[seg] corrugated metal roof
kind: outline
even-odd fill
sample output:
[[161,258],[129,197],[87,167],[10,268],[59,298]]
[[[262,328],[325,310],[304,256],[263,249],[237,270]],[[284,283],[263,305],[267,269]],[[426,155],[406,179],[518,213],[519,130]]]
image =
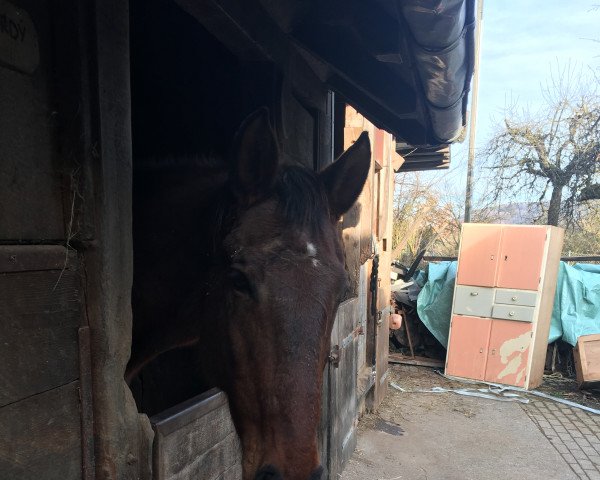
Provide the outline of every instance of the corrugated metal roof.
[[450,146],[432,147],[427,148],[423,147],[415,147],[402,143],[397,143],[396,152],[403,157],[404,163],[394,172],[399,173],[428,170],[436,170],[449,168],[450,162]]

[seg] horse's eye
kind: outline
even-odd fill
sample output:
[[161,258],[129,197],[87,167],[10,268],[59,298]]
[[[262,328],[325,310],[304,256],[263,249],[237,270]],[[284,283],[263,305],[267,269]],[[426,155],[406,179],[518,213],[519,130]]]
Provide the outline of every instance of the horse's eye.
[[247,276],[243,272],[236,268],[232,268],[229,272],[228,276],[233,288],[237,291],[244,294],[253,295],[254,292],[251,284]]

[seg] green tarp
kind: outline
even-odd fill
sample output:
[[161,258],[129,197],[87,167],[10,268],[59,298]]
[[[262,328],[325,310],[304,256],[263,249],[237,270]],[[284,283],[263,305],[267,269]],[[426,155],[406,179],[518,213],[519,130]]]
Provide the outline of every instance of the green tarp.
[[[561,338],[574,347],[580,335],[600,334],[600,265],[578,264],[571,266],[561,261],[560,265],[549,337],[549,343]],[[445,347],[447,346],[457,262],[430,263],[425,274],[421,273],[416,279],[422,288],[417,300],[417,311],[420,318],[437,340]]]

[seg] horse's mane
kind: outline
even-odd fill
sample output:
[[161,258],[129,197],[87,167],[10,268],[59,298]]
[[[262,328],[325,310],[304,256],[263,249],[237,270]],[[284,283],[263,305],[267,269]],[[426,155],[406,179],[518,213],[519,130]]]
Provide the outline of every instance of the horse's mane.
[[283,166],[280,170],[274,189],[279,202],[280,211],[289,225],[302,228],[319,229],[322,225],[323,220],[329,216],[327,196],[322,183],[315,172],[304,167],[298,166]]
[[[289,228],[303,230],[307,229],[312,232],[322,231],[323,222],[329,217],[328,202],[324,187],[315,172],[301,166],[282,166],[278,173],[271,193],[277,199],[278,211]],[[234,196],[232,196],[230,188],[223,188],[216,193],[211,202],[211,223],[214,228],[213,246],[215,253],[218,249],[220,239],[234,226],[238,212]]]
[[[194,182],[195,178],[208,179],[210,194],[206,197],[207,207],[203,221],[212,227],[212,249],[215,254],[220,250],[220,242],[225,234],[234,226],[238,213],[236,201],[226,175],[229,167],[226,161],[217,156],[198,156],[190,155],[142,159],[135,162],[135,171],[143,177],[150,175],[162,184],[168,176],[173,175],[183,183],[182,189],[191,191],[195,190],[198,184]],[[279,213],[288,227],[315,232],[321,231],[324,222],[329,216],[327,195],[317,173],[303,166],[297,165],[281,165],[276,176],[272,189],[266,196],[276,199]],[[211,182],[211,178],[222,178],[217,182]]]

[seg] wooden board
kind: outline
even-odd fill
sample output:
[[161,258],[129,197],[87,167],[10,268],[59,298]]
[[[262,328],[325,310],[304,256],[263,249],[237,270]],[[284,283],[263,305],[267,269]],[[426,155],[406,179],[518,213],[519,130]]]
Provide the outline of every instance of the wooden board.
[[345,254],[345,264],[349,279],[349,288],[347,294],[346,299],[355,297],[358,295],[360,288],[359,282],[360,278],[361,258],[361,251],[360,246],[361,242],[360,231],[360,223],[361,219],[360,212],[360,204],[358,201],[349,211],[344,214],[341,222],[342,232],[342,236]]
[[22,0],[14,3],[28,12],[37,33],[39,49],[39,65],[32,74],[26,74],[5,67],[0,67],[0,143],[2,150],[0,168],[0,240],[61,239],[65,237],[65,225],[63,219],[63,172],[67,177],[70,172],[60,171],[57,131],[58,115],[53,82],[54,78],[53,26],[50,5],[54,2]]
[[358,309],[358,324],[362,329],[362,335],[358,336],[357,355],[357,371],[359,372],[366,368],[367,368],[367,351],[366,353],[367,337],[366,333],[367,331],[367,296],[369,279],[368,270],[368,264],[366,263],[360,266],[358,299],[359,304]]
[[[364,264],[367,259],[371,257],[373,248],[372,243],[374,211],[374,162],[372,161],[371,169],[360,196],[355,205],[356,213],[352,214],[360,219],[360,247],[359,260],[360,264]],[[370,131],[374,128],[366,120],[351,107],[347,105],[346,109],[344,135],[344,149],[349,148],[358,138],[363,131]]]
[[596,334],[594,335],[585,335],[578,338],[577,344],[573,351],[574,356],[577,380],[580,388],[585,388],[591,386],[597,386],[600,382],[600,335]]
[[8,480],[80,480],[82,474],[80,422],[79,411],[78,388],[79,384],[75,381],[21,401],[0,408],[0,478]]
[[541,290],[541,297],[536,324],[534,330],[533,344],[532,346],[533,350],[530,362],[530,370],[525,388],[534,389],[542,383],[546,356],[548,339],[557,281],[564,236],[564,230],[557,227],[548,227],[549,239],[548,250],[543,269],[542,285]]
[[224,479],[241,479],[241,451],[240,444],[231,419],[226,394],[216,389],[212,389],[204,393],[151,418],[151,422],[155,433],[153,456],[154,469],[152,477],[156,480],[186,480],[191,478]]
[[58,245],[0,245],[0,273],[53,270],[62,270],[65,266],[65,261],[70,261],[71,267],[75,258],[74,251],[70,258],[67,258],[67,251],[65,247]]
[[78,134],[82,167],[83,225],[89,225],[90,245],[84,252],[85,269],[86,314],[90,327],[94,405],[95,458],[96,470],[111,479],[151,479],[151,445],[153,434],[146,416],[139,415],[130,391],[123,378],[131,347],[131,289],[133,274],[132,245],[132,156],[130,70],[130,28],[129,2],[114,0],[73,3],[72,9],[77,15],[79,38],[83,38],[79,59],[82,63],[81,78],[91,80],[81,86],[81,124]]
[[380,180],[377,203],[378,207],[378,217],[377,215],[379,261],[377,307],[379,314],[376,329],[376,376],[372,400],[370,407],[374,409],[378,408],[387,393],[388,385],[387,379],[388,373],[389,331],[389,317],[391,310],[391,257],[392,219],[393,207],[391,203],[393,196],[394,178],[390,165],[389,145],[392,141],[391,135],[386,134],[384,149],[385,155],[383,167],[378,174]]
[[388,357],[388,362],[394,364],[401,364],[408,365],[421,366],[433,368],[444,368],[444,361],[425,357],[417,356],[413,357],[400,354],[394,354],[390,353]]
[[0,274],[0,346],[0,385],[0,406],[11,403],[29,396],[72,381],[79,377],[78,352],[78,328],[81,323],[81,290],[78,272],[70,269],[58,270],[5,273]]
[[340,473],[356,447],[357,397],[356,398],[357,387],[356,383],[358,334],[356,328],[358,324],[358,299],[354,298],[340,305],[336,318],[332,339],[339,347],[340,357],[339,366],[335,367],[330,364],[329,373],[329,404],[328,408],[329,424],[329,457],[327,467],[331,478],[335,478]]

